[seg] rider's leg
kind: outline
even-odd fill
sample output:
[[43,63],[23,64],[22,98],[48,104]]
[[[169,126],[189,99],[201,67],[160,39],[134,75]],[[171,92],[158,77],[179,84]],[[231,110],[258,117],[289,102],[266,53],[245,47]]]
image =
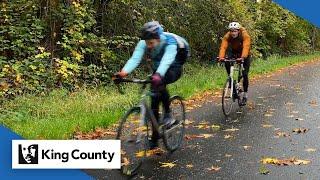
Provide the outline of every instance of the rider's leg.
[[243,84],[244,92],[247,93],[248,91],[249,82],[249,78],[248,76],[251,62],[249,61],[251,61],[250,57],[249,57],[245,59],[244,62],[243,67],[244,65],[244,69],[242,73],[243,75]]
[[243,67],[244,65],[244,69],[242,73],[243,75],[243,82],[244,94],[242,102],[243,105],[246,105],[248,96],[248,92],[249,80],[248,74],[249,74],[250,65],[251,61],[250,63],[251,60],[249,56],[248,59],[247,57],[244,61]]
[[[151,107],[154,115],[158,123],[159,119],[159,112],[160,96],[160,92],[158,91],[153,87],[151,87],[151,92],[152,90],[153,94],[151,97]],[[152,149],[158,146],[157,142],[160,136],[159,135],[158,131],[152,125],[152,134],[151,138],[150,147]]]
[[176,56],[175,60],[177,63],[173,66],[169,68],[164,77],[163,80],[165,87],[162,92],[162,99],[161,97],[162,102],[165,112],[164,116],[164,120],[166,124],[171,120],[170,104],[169,100],[170,96],[168,90],[166,89],[166,85],[169,84],[173,83],[178,80],[181,76],[182,74],[182,70],[183,62],[185,62],[188,56],[188,50],[184,49],[178,49],[178,52]]
[[169,114],[170,112],[170,107],[169,109],[170,104],[169,100],[170,96],[168,91],[166,87],[167,84],[169,84],[173,83],[179,79],[181,77],[182,73],[182,67],[175,67],[173,68],[169,68],[169,69],[165,75],[163,79],[164,84],[165,86],[163,90],[161,92],[161,101],[162,101],[165,112],[165,113]]

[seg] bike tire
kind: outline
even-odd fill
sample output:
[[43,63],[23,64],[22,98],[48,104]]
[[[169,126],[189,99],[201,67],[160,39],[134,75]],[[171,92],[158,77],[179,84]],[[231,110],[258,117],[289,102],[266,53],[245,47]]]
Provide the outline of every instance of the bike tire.
[[[233,98],[231,98],[231,96],[233,92],[231,92],[231,88],[228,88],[234,85],[233,84],[229,85],[231,81],[229,77],[226,81],[226,82],[223,89],[222,98],[222,106],[223,114],[226,116],[230,115],[231,112],[233,107]],[[225,104],[228,102],[226,101],[230,101],[229,104]],[[233,88],[235,88],[234,86]]]
[[[166,148],[171,153],[177,150],[181,145],[183,141],[185,130],[185,119],[186,115],[185,110],[185,106],[183,102],[183,98],[179,96],[174,96],[170,98],[170,107],[172,115],[172,119],[173,117],[175,119],[175,123],[168,129],[164,128],[163,133],[163,141]],[[176,141],[171,142],[172,138],[176,138]]]
[[[121,173],[128,176],[132,176],[136,174],[137,170],[139,169],[146,154],[146,144],[147,136],[144,128],[148,129],[146,124],[141,125],[141,119],[143,116],[140,107],[133,107],[127,111],[121,120],[119,125],[116,139],[121,140],[121,170],[120,168]],[[140,115],[138,120],[135,115]]]

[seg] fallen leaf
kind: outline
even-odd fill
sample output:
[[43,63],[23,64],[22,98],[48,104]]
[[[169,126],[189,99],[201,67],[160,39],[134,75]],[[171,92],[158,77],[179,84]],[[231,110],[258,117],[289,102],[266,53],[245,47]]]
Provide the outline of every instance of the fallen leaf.
[[270,173],[271,172],[267,169],[266,168],[265,166],[261,166],[259,169],[259,173],[262,174],[266,175]]
[[242,147],[246,150],[247,150],[253,146],[248,146],[246,145]]
[[306,160],[300,160],[295,158],[287,159],[268,158],[265,158],[260,161],[264,164],[272,164],[281,166],[294,165],[305,165],[310,163],[312,161]]
[[201,134],[199,135],[185,135],[185,139],[187,140],[191,140],[197,138],[206,138],[213,137],[213,134]]
[[264,164],[276,164],[280,161],[278,159],[272,158],[265,158],[260,161]]
[[317,101],[315,100],[313,100],[308,103],[312,106],[318,106],[317,103]]
[[186,167],[189,168],[189,169],[194,167],[193,164],[187,164]]
[[288,102],[286,103],[285,104],[285,105],[290,106],[294,105],[294,103]]
[[296,128],[291,131],[294,132],[298,134],[302,133],[306,133],[309,129],[305,128]]
[[166,167],[171,168],[175,166],[176,166],[176,164],[172,162],[163,162],[165,163],[159,162],[161,165],[160,167],[168,168]]
[[317,150],[313,148],[309,148],[304,151],[311,152],[315,152]]
[[206,138],[213,137],[213,134],[202,134],[200,135],[204,137],[202,138],[208,139]]
[[211,127],[213,130],[219,130],[221,127],[218,125],[213,124]]
[[225,157],[231,157],[233,155],[229,154],[225,154]]
[[155,148],[155,149],[144,151],[137,152],[135,155],[137,156],[135,157],[145,157],[143,156],[149,157],[155,155],[160,155],[165,153],[165,151],[163,149],[159,148]]
[[232,128],[230,129],[226,129],[222,131],[229,132],[234,132],[240,130],[236,128]]
[[231,135],[226,135],[225,134],[224,139],[228,139],[234,137]]
[[273,125],[267,124],[262,124],[262,127],[267,128],[273,127]]
[[267,113],[263,115],[266,117],[270,117],[274,116],[270,113]]
[[208,171],[215,172],[219,171],[221,168],[222,167],[212,166],[209,168],[207,168]]
[[276,137],[289,137],[290,135],[288,133],[284,132],[277,132],[276,135]]
[[202,129],[206,129],[210,128],[210,126],[206,124],[202,125],[204,124],[201,124],[194,126],[195,128]]
[[185,125],[189,125],[194,123],[194,121],[186,119],[185,121]]
[[208,125],[210,123],[206,121],[203,121],[198,124],[200,125]]
[[126,166],[130,164],[130,163],[127,157],[125,157],[124,156],[123,161],[121,164],[122,166]]
[[295,160],[293,163],[296,165],[306,165],[310,163],[312,161],[308,160]]

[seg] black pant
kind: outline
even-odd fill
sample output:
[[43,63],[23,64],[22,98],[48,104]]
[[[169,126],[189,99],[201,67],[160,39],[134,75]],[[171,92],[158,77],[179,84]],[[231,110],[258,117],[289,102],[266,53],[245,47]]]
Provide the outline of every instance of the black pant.
[[[168,69],[168,70],[165,75],[162,79],[162,84],[159,86],[155,87],[151,86],[151,91],[153,92],[153,96],[151,98],[151,107],[157,121],[159,122],[159,107],[161,101],[163,106],[165,114],[166,113],[170,113],[170,101],[169,103],[170,96],[166,86],[168,84],[174,83],[176,81],[181,77],[182,73],[182,64],[178,63],[183,62],[186,60],[188,52],[184,49],[179,49],[175,59],[176,64]],[[156,141],[159,139],[159,135],[157,131],[156,131],[153,126],[152,141]]]
[[[248,77],[251,61],[251,59],[249,55],[248,57],[244,59],[244,65],[243,63],[244,70],[242,71],[243,79],[243,84],[244,92],[248,92],[249,81],[249,77]],[[230,62],[225,62],[225,67],[228,74],[229,76],[230,72]]]

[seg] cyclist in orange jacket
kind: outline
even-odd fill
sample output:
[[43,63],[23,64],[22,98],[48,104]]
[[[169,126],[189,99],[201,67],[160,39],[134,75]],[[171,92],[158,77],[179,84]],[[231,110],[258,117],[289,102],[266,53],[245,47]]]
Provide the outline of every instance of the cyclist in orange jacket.
[[[243,75],[243,81],[244,95],[242,103],[242,105],[246,105],[248,96],[248,92],[249,80],[248,76],[250,65],[250,53],[251,39],[248,33],[245,28],[241,27],[241,25],[237,22],[231,22],[228,27],[229,30],[225,35],[222,40],[222,41],[219,54],[219,61],[224,61],[225,57],[232,58],[236,58],[239,62],[243,61],[243,63],[244,69],[242,73]],[[226,62],[225,65],[226,70],[229,76],[230,72],[230,63]]]

